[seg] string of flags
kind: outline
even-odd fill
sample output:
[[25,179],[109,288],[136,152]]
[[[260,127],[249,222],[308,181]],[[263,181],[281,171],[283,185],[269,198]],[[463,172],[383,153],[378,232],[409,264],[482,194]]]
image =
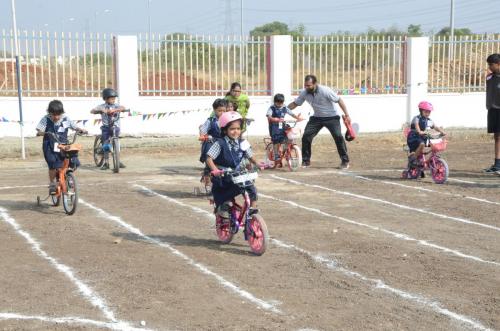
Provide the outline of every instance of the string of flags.
[[[129,117],[141,117],[143,122],[144,121],[155,119],[164,119],[174,115],[179,114],[185,115],[190,113],[199,112],[211,112],[213,108],[204,108],[206,109],[183,110],[177,111],[163,112],[143,114],[142,112],[132,111],[128,112],[128,115],[123,116],[124,118]],[[81,119],[73,121],[77,124],[82,123],[84,127],[90,120],[94,126],[102,124],[102,119]],[[9,120],[8,118],[1,116],[0,118],[0,122],[12,122],[19,123],[19,120]],[[24,121],[24,123],[38,123],[38,121]]]

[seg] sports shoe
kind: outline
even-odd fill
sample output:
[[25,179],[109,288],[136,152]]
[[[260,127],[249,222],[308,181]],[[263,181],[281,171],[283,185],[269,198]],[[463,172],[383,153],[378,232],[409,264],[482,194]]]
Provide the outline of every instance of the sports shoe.
[[486,173],[497,173],[495,172],[500,171],[500,168],[499,168],[494,165],[493,165],[488,168],[482,170]]
[[310,167],[310,163],[311,165],[310,161],[304,161],[306,160],[302,161],[302,167],[305,168]]
[[49,188],[49,194],[51,195],[55,195],[57,192],[57,188],[56,183],[50,183]]
[[341,170],[345,170],[349,169],[350,165],[349,166],[349,162],[343,161],[342,162],[339,167]]
[[228,202],[226,202],[224,203],[218,207],[217,213],[220,217],[229,219],[230,217],[230,213],[229,213],[231,206],[232,205]]
[[109,164],[110,163],[106,162],[100,167],[100,170],[108,170],[109,168]]
[[259,211],[259,209],[257,208],[250,207],[249,210],[249,216],[251,216],[258,213]]

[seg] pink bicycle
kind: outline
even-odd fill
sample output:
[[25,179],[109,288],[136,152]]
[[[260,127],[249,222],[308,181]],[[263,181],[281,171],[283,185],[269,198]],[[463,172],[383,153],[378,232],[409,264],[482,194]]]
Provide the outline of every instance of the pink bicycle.
[[266,163],[269,168],[283,167],[282,161],[285,160],[290,171],[294,171],[298,170],[302,163],[302,155],[300,147],[294,142],[301,137],[301,133],[299,129],[295,127],[297,121],[284,121],[286,138],[283,143],[279,145],[278,152],[280,156],[280,160],[275,160],[274,147],[270,137],[264,138],[264,142],[266,146]]
[[232,240],[234,235],[242,228],[245,240],[248,241],[251,251],[255,254],[260,256],[265,253],[269,240],[269,236],[266,224],[262,216],[257,213],[250,214],[250,198],[245,188],[253,183],[257,177],[257,172],[245,170],[239,171],[233,171],[230,169],[223,169],[223,176],[228,176],[234,184],[238,185],[241,194],[244,200],[242,205],[238,204],[235,198],[232,199],[230,210],[230,219],[221,218],[214,210],[216,217],[216,233],[220,241],[225,244],[229,244]]
[[409,161],[407,168],[402,173],[402,178],[413,179],[417,179],[422,176],[425,170],[430,170],[433,181],[437,184],[442,184],[447,181],[449,174],[449,168],[447,162],[438,154],[446,149],[447,145],[447,141],[442,134],[436,135],[427,134],[426,143],[426,148],[423,153],[416,161],[416,163],[410,163]]

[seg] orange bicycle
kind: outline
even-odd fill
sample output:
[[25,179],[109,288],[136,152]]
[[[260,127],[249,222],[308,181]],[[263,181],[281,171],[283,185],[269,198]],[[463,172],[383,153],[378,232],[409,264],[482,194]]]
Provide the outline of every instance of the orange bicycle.
[[53,206],[59,206],[62,199],[64,212],[69,215],[73,215],[77,209],[78,201],[78,195],[77,184],[74,172],[76,169],[71,166],[70,162],[71,158],[77,156],[79,151],[83,149],[80,144],[75,144],[77,134],[74,135],[71,143],[64,143],[59,140],[56,134],[49,132],[44,133],[50,136],[58,143],[58,147],[63,155],[64,159],[62,168],[57,169],[56,180],[56,194],[49,194],[46,198],[42,199],[37,195],[37,204],[40,205],[42,201],[46,201],[50,196]]

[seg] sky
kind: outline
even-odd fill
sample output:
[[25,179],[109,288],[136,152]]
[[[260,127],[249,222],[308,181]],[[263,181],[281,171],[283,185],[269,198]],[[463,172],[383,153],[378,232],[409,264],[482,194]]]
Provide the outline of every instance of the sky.
[[[323,35],[339,31],[364,32],[370,27],[377,29],[386,29],[394,25],[403,30],[410,24],[420,24],[424,32],[436,32],[449,25],[451,0],[348,0],[340,1],[270,0],[193,0],[183,1],[161,0],[86,0],[82,1],[68,0],[16,0],[17,23],[19,30],[41,30],[75,32],[93,31],[117,34],[134,34],[148,32],[150,21],[152,33],[170,33],[177,32],[195,34],[240,34],[241,3],[243,3],[243,28],[245,35],[256,26],[275,21],[287,23],[292,29],[303,23],[307,33],[313,35]],[[455,28],[469,27],[474,33],[500,33],[500,0],[455,0]],[[12,25],[10,0],[1,0],[0,5],[0,29],[11,29]]]

